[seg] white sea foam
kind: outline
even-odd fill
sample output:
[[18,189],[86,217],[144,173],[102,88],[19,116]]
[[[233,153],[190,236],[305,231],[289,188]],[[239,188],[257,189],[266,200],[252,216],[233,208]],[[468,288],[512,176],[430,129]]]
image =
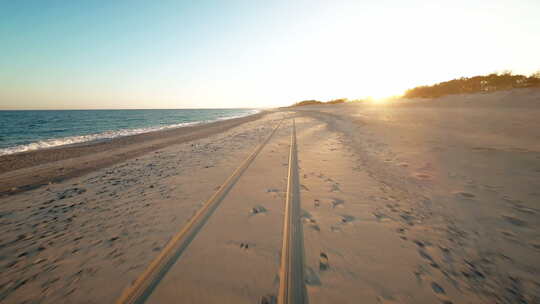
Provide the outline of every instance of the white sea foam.
[[0,149],[0,156],[5,155],[29,151],[49,148],[67,145],[83,143],[93,141],[111,139],[126,136],[152,132],[169,129],[184,127],[224,120],[243,117],[256,114],[260,112],[260,110],[253,110],[241,115],[222,117],[212,120],[181,123],[162,126],[130,129],[124,129],[93,134],[49,139],[31,143],[29,144],[21,145]]

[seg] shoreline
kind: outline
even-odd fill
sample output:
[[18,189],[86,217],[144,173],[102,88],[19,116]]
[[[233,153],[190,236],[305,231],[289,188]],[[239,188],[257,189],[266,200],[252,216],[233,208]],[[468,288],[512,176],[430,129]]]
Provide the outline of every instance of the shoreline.
[[[4,146],[0,147],[0,157],[7,155],[11,155],[16,154],[35,151],[42,151],[47,149],[65,147],[77,145],[92,144],[110,140],[121,137],[131,136],[148,133],[175,129],[193,126],[203,125],[215,122],[251,116],[261,112],[261,109],[237,109],[240,110],[249,110],[252,112],[236,115],[219,117],[212,119],[176,122],[165,125],[156,125],[133,127],[96,131],[95,133],[81,134],[74,134],[57,137],[37,139],[33,141],[9,146]],[[80,111],[78,110],[64,110],[67,111]],[[51,112],[58,112],[55,109]],[[54,143],[59,141],[64,143]],[[0,113],[4,112],[0,109]],[[213,109],[216,110],[223,110],[221,109]],[[118,111],[125,111],[123,110],[115,110]]]
[[266,115],[268,111],[264,110],[252,115],[203,123],[187,126],[112,138],[79,143],[5,155],[0,156],[0,193],[0,197],[11,195],[40,187],[52,183],[56,183],[86,174],[94,171],[168,146],[202,138],[225,131],[247,122],[259,119]]

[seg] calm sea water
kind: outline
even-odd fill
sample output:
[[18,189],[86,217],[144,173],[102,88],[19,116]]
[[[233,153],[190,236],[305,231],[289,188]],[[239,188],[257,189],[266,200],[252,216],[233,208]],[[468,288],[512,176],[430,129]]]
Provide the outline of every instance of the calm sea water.
[[9,154],[64,145],[105,139],[191,125],[196,124],[239,117],[254,114],[258,110],[248,109],[174,109],[170,110],[77,110],[15,111],[0,111],[0,155]]

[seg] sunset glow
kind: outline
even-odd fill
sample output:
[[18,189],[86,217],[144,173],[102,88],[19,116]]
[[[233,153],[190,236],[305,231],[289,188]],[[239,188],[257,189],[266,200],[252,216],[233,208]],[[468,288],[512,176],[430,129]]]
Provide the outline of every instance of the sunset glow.
[[220,107],[265,107],[287,105],[303,99],[327,100],[342,97],[349,99],[398,95],[408,88],[454,78],[510,69],[518,73],[528,74],[540,69],[540,1],[459,1],[455,2],[439,1],[293,1],[252,2],[234,1],[210,2],[191,4],[181,2],[151,5],[134,2],[91,2],[82,8],[72,5],[57,6],[38,1],[31,4],[5,3],[0,16],[0,42],[3,49],[0,55],[0,108],[175,108]]

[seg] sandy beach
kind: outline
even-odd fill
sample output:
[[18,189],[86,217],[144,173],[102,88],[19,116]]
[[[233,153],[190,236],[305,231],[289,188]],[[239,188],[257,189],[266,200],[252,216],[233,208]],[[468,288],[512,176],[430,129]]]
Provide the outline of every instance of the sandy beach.
[[[275,303],[279,296],[286,198],[292,187],[298,187],[300,212],[297,236],[301,246],[293,247],[295,257],[301,257],[303,279],[295,285],[305,290],[306,303],[540,303],[540,90],[522,89],[485,94],[453,95],[436,99],[399,100],[378,104],[360,103],[282,108],[252,116],[193,127],[150,133],[105,142],[0,157],[0,303],[115,303],[144,272],[212,196],[221,190],[228,177],[260,146],[260,151],[233,183],[190,238],[181,242],[184,247],[168,264],[144,300],[149,303]],[[293,118],[296,132],[298,182],[289,185]]]
[[245,122],[259,118],[261,114],[245,117],[192,126],[117,138],[110,140],[105,140],[79,144],[63,146],[47,149],[0,156],[0,172],[5,173],[12,172],[8,174],[3,174],[0,178],[0,196],[8,195],[82,175],[100,168],[106,167],[171,145],[190,141],[208,136],[239,125]]

